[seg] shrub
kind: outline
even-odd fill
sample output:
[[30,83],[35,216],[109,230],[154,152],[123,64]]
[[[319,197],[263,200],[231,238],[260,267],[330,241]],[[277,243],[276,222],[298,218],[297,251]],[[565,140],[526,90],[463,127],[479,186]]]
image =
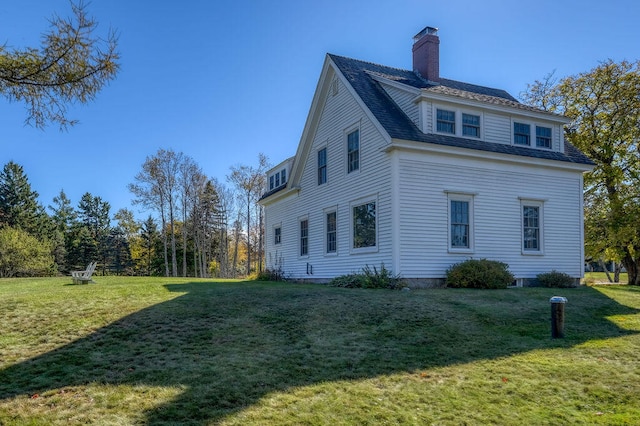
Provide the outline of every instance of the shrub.
[[575,280],[568,274],[552,270],[551,272],[538,274],[536,278],[537,278],[539,284],[544,287],[557,288],[568,288],[576,286]]
[[368,265],[363,268],[361,273],[357,274],[350,274],[337,277],[330,281],[329,285],[337,287],[354,288],[375,288],[398,289],[404,287],[404,284],[399,276],[393,274],[382,264],[379,270],[375,267],[371,268]]
[[506,263],[484,259],[471,259],[452,265],[446,272],[446,287],[463,288],[504,289],[513,282],[514,277],[508,269],[508,265]]
[[260,281],[284,281],[285,279],[283,271],[280,269],[265,269],[264,271],[260,272],[256,275],[255,280]]

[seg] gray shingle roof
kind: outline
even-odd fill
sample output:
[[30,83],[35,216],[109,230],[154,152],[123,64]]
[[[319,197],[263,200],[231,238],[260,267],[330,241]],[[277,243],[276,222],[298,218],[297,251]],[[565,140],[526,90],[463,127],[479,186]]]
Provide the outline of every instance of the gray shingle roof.
[[505,91],[446,79],[442,79],[438,82],[427,81],[414,72],[385,66],[335,55],[328,55],[352,86],[361,99],[392,138],[491,152],[590,165],[595,164],[580,151],[565,140],[565,152],[557,152],[449,136],[423,133],[389,96],[373,76],[378,76],[416,88],[469,99],[531,111],[545,112],[522,104]]

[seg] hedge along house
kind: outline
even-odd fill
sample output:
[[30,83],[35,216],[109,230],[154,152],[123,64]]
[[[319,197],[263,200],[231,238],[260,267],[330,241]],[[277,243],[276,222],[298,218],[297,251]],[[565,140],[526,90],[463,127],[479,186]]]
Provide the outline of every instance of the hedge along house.
[[414,37],[412,72],[330,54],[326,58],[296,154],[267,173],[268,190],[259,202],[265,207],[266,268],[282,272],[287,278],[319,282],[381,264],[416,285],[442,285],[446,270],[453,264],[471,258],[484,258],[506,262],[520,285],[526,285],[540,273],[557,270],[578,279],[583,276],[583,173],[592,169],[593,163],[563,138],[563,127],[569,119],[521,104],[505,91],[441,78],[439,71],[439,39],[436,28],[427,27]]

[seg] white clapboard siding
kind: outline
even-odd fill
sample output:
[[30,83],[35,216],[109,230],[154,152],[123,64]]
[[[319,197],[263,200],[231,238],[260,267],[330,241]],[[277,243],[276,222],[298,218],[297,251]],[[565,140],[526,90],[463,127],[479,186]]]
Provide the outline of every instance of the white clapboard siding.
[[511,144],[511,120],[510,116],[488,112],[484,114],[484,123],[485,128],[484,131],[485,141],[488,142],[507,144]]
[[415,101],[416,95],[415,93],[397,88],[386,84],[381,84],[383,88],[408,117],[413,121],[416,126],[420,127],[420,118],[418,105]]
[[[536,274],[554,269],[576,276],[581,276],[581,260],[580,177],[578,173],[562,172],[551,169],[522,166],[515,167],[493,162],[460,159],[449,156],[403,153],[399,162],[400,190],[400,272],[403,276],[421,278],[443,277],[447,268],[452,264],[470,258],[486,258],[506,262],[517,278],[533,278]],[[448,248],[448,198],[446,191],[473,193],[474,230],[474,247],[472,253],[449,253]],[[521,249],[521,197],[545,200],[543,204],[544,255],[523,255]]]
[[[309,158],[305,160],[298,194],[268,206],[265,220],[267,233],[276,224],[282,222],[282,244],[275,248],[272,235],[267,238],[267,256],[277,251],[284,260],[284,275],[294,279],[324,279],[359,271],[366,265],[391,264],[390,220],[391,216],[389,157],[382,151],[387,143],[345,86],[340,81],[337,94],[329,92],[322,108],[321,115],[312,143]],[[364,254],[352,254],[350,247],[351,218],[350,209],[351,203],[365,196],[376,200],[378,243],[377,252]],[[347,174],[347,151],[346,132],[356,126],[360,128],[360,170]],[[325,212],[333,207],[337,213],[337,254],[326,255],[325,250]],[[304,257],[299,256],[300,233],[299,222],[303,217],[309,220],[309,255]],[[327,184],[317,185],[317,151],[327,147]],[[275,254],[266,260],[269,267],[273,267]],[[313,274],[307,274],[307,264],[312,267]]]

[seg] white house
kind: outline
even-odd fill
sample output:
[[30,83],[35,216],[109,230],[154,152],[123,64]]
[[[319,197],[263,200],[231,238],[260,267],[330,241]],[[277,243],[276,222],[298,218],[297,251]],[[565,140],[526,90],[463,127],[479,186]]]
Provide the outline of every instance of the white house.
[[537,274],[557,270],[579,279],[583,274],[583,172],[593,169],[593,162],[563,138],[564,117],[523,105],[505,91],[441,78],[439,74],[439,39],[436,29],[427,27],[414,38],[412,71],[327,54],[296,155],[267,172],[269,188],[260,201],[265,210],[266,262],[269,269],[279,270],[291,279],[323,282],[337,276],[360,271],[364,266],[384,266],[416,285],[439,285],[451,265],[470,258],[484,258],[506,262],[520,285],[527,285]]

